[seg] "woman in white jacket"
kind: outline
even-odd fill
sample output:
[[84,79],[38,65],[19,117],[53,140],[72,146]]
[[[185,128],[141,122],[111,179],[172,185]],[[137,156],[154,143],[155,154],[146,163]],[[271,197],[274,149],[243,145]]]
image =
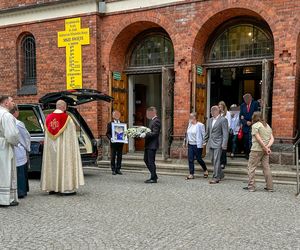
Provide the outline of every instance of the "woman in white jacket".
[[16,119],[16,125],[19,131],[19,141],[18,145],[14,147],[15,157],[16,157],[17,175],[17,180],[18,198],[23,198],[27,196],[27,192],[29,191],[28,172],[28,154],[30,151],[31,142],[31,138],[29,133],[24,124],[24,123],[17,119],[19,115],[19,111],[17,106],[16,106],[10,111],[12,114]]
[[204,171],[204,177],[206,178],[208,177],[208,173],[206,165],[202,158],[203,144],[204,139],[205,135],[205,127],[203,123],[198,122],[196,117],[196,113],[191,113],[189,119],[189,124],[186,133],[185,144],[188,148],[188,154],[189,170],[190,174],[186,177],[187,181],[189,179],[194,179],[194,174],[195,170],[194,163],[195,157],[197,161],[200,164]]

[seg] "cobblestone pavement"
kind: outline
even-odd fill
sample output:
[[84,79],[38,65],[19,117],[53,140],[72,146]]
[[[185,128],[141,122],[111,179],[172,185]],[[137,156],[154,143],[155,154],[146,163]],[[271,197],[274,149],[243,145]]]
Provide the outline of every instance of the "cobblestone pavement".
[[268,193],[263,191],[263,184],[258,184],[258,192],[250,193],[242,189],[245,183],[234,181],[225,181],[217,185],[209,185],[206,179],[197,179],[190,181],[185,181],[182,177],[172,176],[160,176],[158,184],[144,184],[143,181],[148,177],[144,174],[126,173],[122,176],[112,176],[110,172],[97,169],[85,169],[85,174],[86,185],[80,190],[76,196],[63,197],[59,196],[50,196],[40,191],[38,180],[31,180],[31,191],[28,197],[20,202],[19,207],[0,208],[0,249],[133,249],[268,249],[300,249],[300,199],[294,196],[295,190],[294,186],[275,185],[276,192]]

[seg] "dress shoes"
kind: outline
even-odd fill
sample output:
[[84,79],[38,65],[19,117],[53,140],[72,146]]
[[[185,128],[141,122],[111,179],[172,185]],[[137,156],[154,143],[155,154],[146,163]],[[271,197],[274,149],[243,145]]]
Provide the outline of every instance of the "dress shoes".
[[63,193],[58,193],[62,196],[70,196],[78,194],[75,192],[65,192]]
[[157,183],[157,180],[155,179],[149,179],[144,182],[147,184]]
[[49,194],[50,195],[54,195],[59,193],[54,191],[49,191],[48,195]]
[[12,201],[9,205],[0,205],[0,207],[5,207],[14,206],[18,206],[19,204],[20,203],[16,201]]
[[219,180],[212,180],[208,182],[210,183],[208,184],[218,184],[219,182]]
[[20,203],[16,201],[12,201],[10,204],[10,206],[18,206],[19,204]]
[[112,171],[112,175],[116,175],[117,174],[116,171]]
[[119,169],[118,171],[117,169],[116,174],[120,175],[124,175],[123,174]]

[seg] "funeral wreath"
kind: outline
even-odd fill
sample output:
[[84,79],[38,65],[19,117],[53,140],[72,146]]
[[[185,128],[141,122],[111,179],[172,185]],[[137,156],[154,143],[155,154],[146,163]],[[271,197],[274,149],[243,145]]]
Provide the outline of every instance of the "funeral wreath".
[[130,137],[131,138],[139,138],[141,134],[150,132],[152,131],[148,128],[143,126],[138,126],[140,127],[134,127],[127,129],[126,133],[125,131],[126,136]]

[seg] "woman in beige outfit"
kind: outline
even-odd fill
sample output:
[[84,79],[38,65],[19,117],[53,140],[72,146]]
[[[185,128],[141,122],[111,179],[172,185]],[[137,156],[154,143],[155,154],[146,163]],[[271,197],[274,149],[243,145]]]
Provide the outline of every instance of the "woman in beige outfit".
[[274,141],[274,138],[272,134],[272,130],[270,126],[262,119],[262,114],[259,112],[254,112],[252,119],[252,145],[248,163],[248,175],[249,179],[248,183],[248,187],[244,188],[251,192],[255,192],[255,172],[258,165],[260,163],[262,164],[264,176],[266,181],[266,186],[265,190],[273,193],[273,185],[272,176],[269,163],[269,157],[271,153],[271,147]]

